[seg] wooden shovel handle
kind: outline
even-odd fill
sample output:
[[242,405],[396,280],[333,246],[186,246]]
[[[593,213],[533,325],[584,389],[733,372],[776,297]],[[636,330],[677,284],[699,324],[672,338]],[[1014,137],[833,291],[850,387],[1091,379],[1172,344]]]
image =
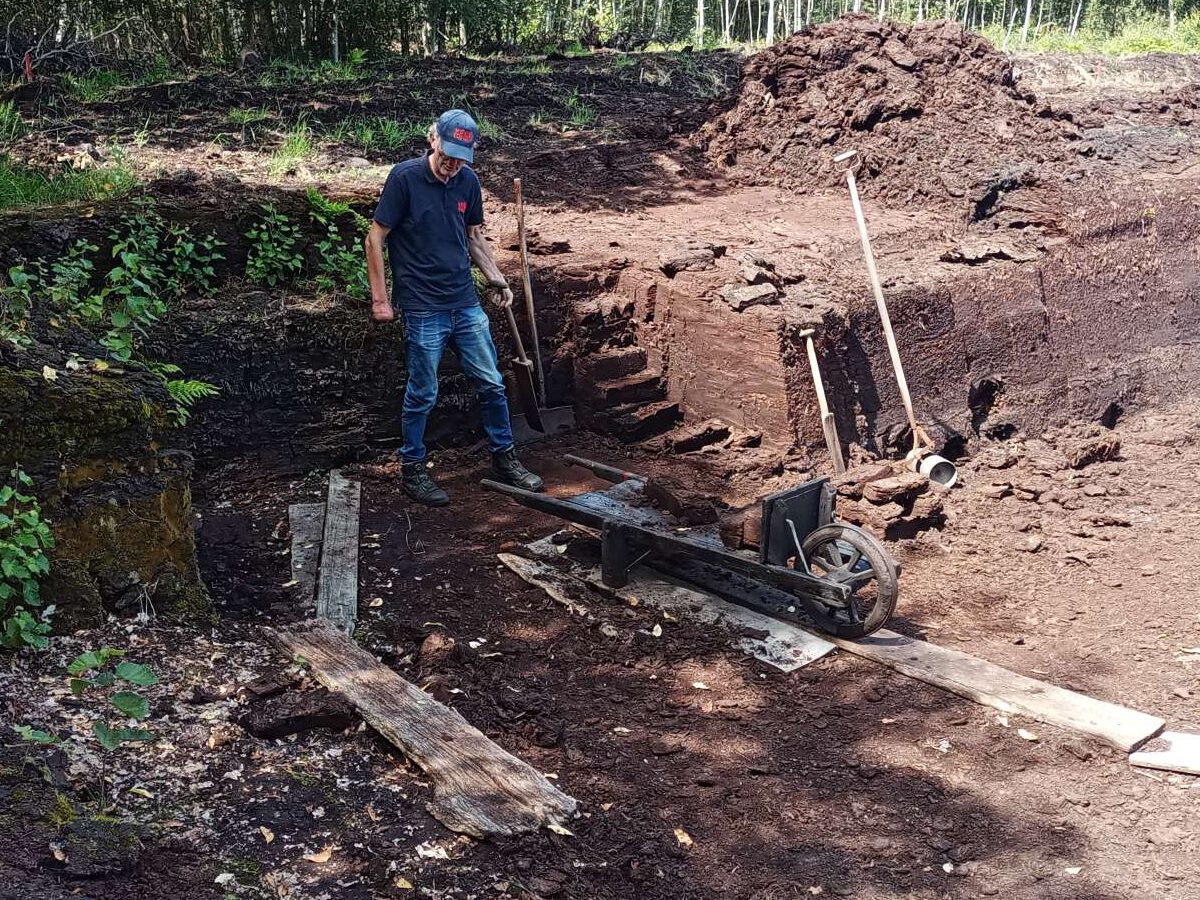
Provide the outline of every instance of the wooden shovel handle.
[[518,328],[511,306],[506,306],[504,310],[515,341],[518,356],[517,359],[520,364],[527,366],[531,363],[526,355],[522,340]]

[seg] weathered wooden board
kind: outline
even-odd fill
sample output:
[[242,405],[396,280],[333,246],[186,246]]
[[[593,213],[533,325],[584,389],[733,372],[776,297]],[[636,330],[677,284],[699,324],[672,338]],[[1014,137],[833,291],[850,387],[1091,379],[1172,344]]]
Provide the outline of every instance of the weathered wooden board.
[[291,538],[292,579],[297,582],[297,593],[303,605],[307,607],[314,602],[326,507],[325,503],[304,503],[289,505],[289,527]]
[[1196,775],[1200,775],[1200,735],[1173,731],[1163,731],[1155,740],[1156,744],[1161,741],[1167,745],[1165,749],[1159,750],[1150,749],[1132,753],[1129,758],[1130,763],[1136,766]]
[[1163,720],[1138,711],[1096,699],[1030,678],[975,657],[898,634],[885,629],[858,641],[829,638],[836,645],[847,651],[892,668],[901,673],[988,706],[1082,733],[1128,753],[1160,732],[1165,724]]
[[289,654],[304,661],[322,685],[343,695],[372,727],[401,750],[431,778],[435,797],[428,807],[431,814],[449,829],[477,837],[523,833],[545,826],[560,827],[575,814],[576,801],[558,789],[531,766],[506,752],[465,720],[459,713],[439,702],[379,662],[328,621],[312,620],[282,629],[267,629],[272,640]]
[[317,589],[317,615],[332,622],[348,634],[353,632],[357,619],[359,533],[360,483],[345,479],[337,469],[330,472]]
[[584,582],[545,563],[506,553],[502,553],[497,556],[503,564],[529,584],[539,588],[574,614],[590,618],[588,595],[590,590]]

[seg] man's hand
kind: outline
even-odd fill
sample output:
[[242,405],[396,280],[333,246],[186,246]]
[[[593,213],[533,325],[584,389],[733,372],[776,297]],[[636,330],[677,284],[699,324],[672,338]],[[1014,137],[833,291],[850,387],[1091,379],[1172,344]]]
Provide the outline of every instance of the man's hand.
[[395,320],[395,314],[390,300],[372,301],[371,316],[372,320],[379,323],[389,322]]
[[505,283],[491,283],[489,292],[491,300],[496,307],[501,310],[511,308],[514,301],[514,295],[509,286]]

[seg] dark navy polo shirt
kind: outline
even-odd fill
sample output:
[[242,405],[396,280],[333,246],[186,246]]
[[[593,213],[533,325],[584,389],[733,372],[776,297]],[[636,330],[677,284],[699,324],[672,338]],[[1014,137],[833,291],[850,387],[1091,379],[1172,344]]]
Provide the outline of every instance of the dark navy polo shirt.
[[480,184],[475,173],[466,165],[445,185],[432,173],[427,154],[396,165],[389,174],[373,216],[374,220],[391,230],[387,237],[387,248],[393,278],[392,301],[399,309],[413,312],[462,309],[479,303],[472,277],[467,241],[467,226],[483,224],[483,208]]

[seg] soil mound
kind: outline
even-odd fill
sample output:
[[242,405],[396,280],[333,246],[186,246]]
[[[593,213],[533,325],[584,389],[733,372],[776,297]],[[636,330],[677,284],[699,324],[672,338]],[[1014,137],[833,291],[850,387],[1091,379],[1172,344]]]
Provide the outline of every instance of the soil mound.
[[1016,85],[1011,61],[985,39],[948,20],[910,24],[879,22],[867,16],[852,15],[807,29],[746,61],[737,105],[705,125],[699,135],[712,161],[738,180],[781,185],[800,192],[836,184],[841,179],[832,158],[836,152],[853,148],[861,153],[863,192],[895,202],[923,198],[938,204],[974,195],[999,175],[1072,158],[1084,147],[1069,114],[1053,109]]

